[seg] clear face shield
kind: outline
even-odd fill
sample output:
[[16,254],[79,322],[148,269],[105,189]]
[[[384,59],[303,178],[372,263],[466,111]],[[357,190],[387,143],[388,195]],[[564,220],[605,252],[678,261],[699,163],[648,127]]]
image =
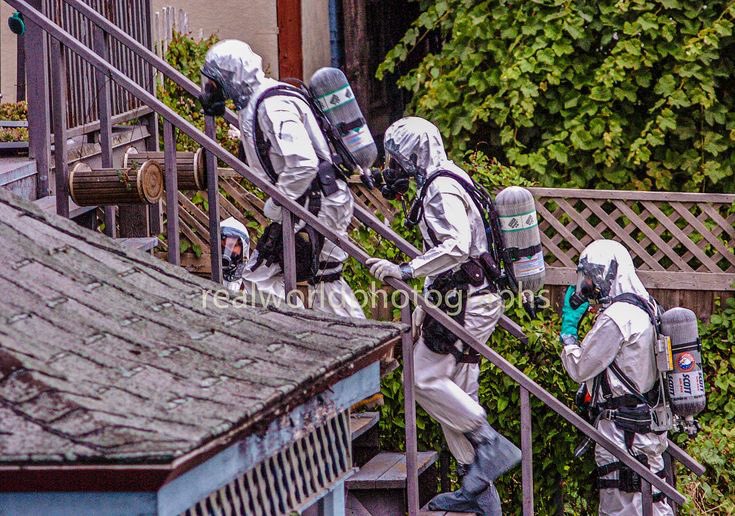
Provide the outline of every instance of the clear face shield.
[[223,89],[218,82],[203,74],[201,74],[201,93],[199,98],[205,115],[212,116],[223,116],[225,112],[225,97]]

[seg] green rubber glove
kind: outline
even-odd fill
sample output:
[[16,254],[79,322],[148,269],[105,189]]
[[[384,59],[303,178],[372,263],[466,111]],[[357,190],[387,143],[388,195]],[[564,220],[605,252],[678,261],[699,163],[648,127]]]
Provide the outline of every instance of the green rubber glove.
[[560,336],[571,335],[578,339],[578,330],[581,320],[585,314],[589,307],[589,303],[586,301],[576,309],[572,308],[570,304],[570,299],[575,291],[575,287],[571,284],[566,291],[563,305],[562,314],[561,329]]

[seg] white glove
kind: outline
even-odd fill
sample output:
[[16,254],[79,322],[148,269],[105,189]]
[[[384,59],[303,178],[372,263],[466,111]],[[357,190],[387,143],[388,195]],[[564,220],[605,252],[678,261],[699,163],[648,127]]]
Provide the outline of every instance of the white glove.
[[421,306],[417,306],[412,314],[412,336],[414,341],[416,341],[420,334],[422,324],[426,314]]
[[228,130],[228,137],[232,139],[239,140],[241,137],[241,132],[238,128],[231,124],[230,123]]
[[268,198],[264,205],[263,212],[266,217],[271,220],[275,222],[282,222],[282,210],[281,206],[277,205],[272,198]]
[[370,258],[365,262],[370,268],[370,273],[382,281],[387,277],[401,278],[401,271],[399,265],[384,259],[374,258]]

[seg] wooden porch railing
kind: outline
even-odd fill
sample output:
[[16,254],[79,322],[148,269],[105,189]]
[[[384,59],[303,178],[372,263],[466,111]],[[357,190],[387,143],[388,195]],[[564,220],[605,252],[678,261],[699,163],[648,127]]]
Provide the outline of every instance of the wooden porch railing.
[[[530,188],[536,199],[547,269],[546,284],[553,300],[559,300],[566,286],[574,281],[576,263],[583,248],[595,239],[610,238],[622,242],[630,251],[644,284],[659,301],[668,306],[682,305],[691,309],[705,320],[711,315],[716,297],[724,299],[735,295],[735,195],[686,193]],[[233,216],[245,224],[252,222],[263,225],[262,202],[237,179],[232,171],[220,169],[223,217]],[[202,249],[209,247],[208,237],[200,231],[207,226],[206,214],[180,193],[180,208],[183,217],[182,234]],[[366,188],[358,178],[352,178],[351,185],[356,202],[374,213],[382,213],[390,222],[398,211],[394,205],[382,198],[378,191]],[[196,273],[208,273],[201,259],[184,259]],[[361,224],[357,217],[353,222],[353,228]]]
[[[284,207],[285,277],[287,289],[295,285],[295,259],[292,228],[289,222],[294,217],[300,218],[364,265],[369,255],[350,240],[341,237],[301,206],[294,202],[220,146],[214,138],[214,119],[206,118],[206,134],[198,130],[114,66],[98,52],[93,51],[54,23],[24,0],[4,0],[21,12],[34,30],[46,33],[58,42],[57,57],[70,49],[149,106],[165,120],[164,135],[169,144],[174,141],[173,127],[188,135],[206,150],[210,241],[216,244],[210,247],[213,280],[220,281],[219,213],[217,158]],[[678,505],[685,501],[683,495],[630,456],[539,385],[482,342],[475,339],[470,333],[400,280],[391,279],[386,282],[424,310],[518,383],[522,391],[521,402],[524,484],[524,514],[532,514],[531,453],[530,406],[527,395],[532,394],[555,412],[608,450],[642,478],[644,499],[649,502],[652,484]],[[416,471],[416,434],[413,383],[412,339],[407,331],[403,336],[406,412],[406,439],[408,480],[408,511],[411,516],[418,513],[418,489]],[[160,70],[166,71],[171,68],[79,0],[56,0],[65,2],[89,17],[104,33],[134,48],[137,54],[145,57]],[[408,256],[414,257],[419,251],[403,240],[359,205],[356,210],[360,220],[382,236],[391,240]],[[704,471],[703,467],[673,444],[670,449],[673,457],[698,474]],[[167,165],[166,172],[168,185],[176,178],[175,151],[170,145],[165,149]],[[51,63],[58,68],[55,87],[63,88],[65,59],[56,59]],[[166,210],[170,220],[177,218],[177,204],[171,201]],[[524,337],[513,324],[505,322],[505,328],[520,339]],[[410,308],[407,302],[402,311],[402,321],[410,323]],[[58,111],[56,125],[63,130],[64,117]],[[109,108],[102,103],[101,117],[109,119]],[[184,80],[185,90],[196,91],[196,85]],[[651,514],[653,504],[644,503],[644,514]],[[69,199],[59,199],[59,211],[63,211],[63,204]],[[176,73],[171,75],[176,81],[181,75]],[[63,138],[57,144],[64,145]]]

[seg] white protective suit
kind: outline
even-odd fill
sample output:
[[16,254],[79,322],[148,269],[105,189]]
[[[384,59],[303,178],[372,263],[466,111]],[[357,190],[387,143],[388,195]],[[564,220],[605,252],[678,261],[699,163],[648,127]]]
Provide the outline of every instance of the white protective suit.
[[[262,60],[246,43],[235,40],[225,40],[214,45],[206,54],[206,66],[216,66],[222,73],[222,77],[234,83],[224,91],[248,92],[249,97],[246,105],[238,111],[241,137],[248,163],[256,171],[262,174],[263,178],[270,181],[258,158],[254,137],[255,117],[270,145],[269,158],[278,177],[275,187],[294,201],[307,192],[316,175],[319,160],[332,161],[328,145],[309,106],[302,100],[289,96],[276,96],[264,99],[256,115],[255,108],[259,96],[269,88],[285,84],[266,77],[262,69]],[[335,281],[317,283],[310,291],[311,306],[315,309],[347,317],[364,318],[364,314],[350,286],[341,278]],[[285,299],[283,273],[277,264],[252,269],[258,256],[255,251],[243,276],[246,290],[266,300],[270,297],[274,302]],[[337,183],[339,190],[328,197],[322,196],[322,206],[318,216],[325,224],[346,237],[346,232],[353,213],[353,198],[347,184],[339,179]],[[332,267],[320,268],[320,274],[327,275],[340,272],[348,254],[326,239],[320,258],[321,263],[332,262]],[[263,213],[275,222],[281,221],[281,208],[269,199]]]
[[[606,375],[613,397],[630,393],[608,367],[615,361],[626,376],[631,379],[639,393],[646,393],[653,388],[658,377],[654,354],[655,330],[644,310],[629,303],[614,302],[601,313],[580,345],[566,345],[561,356],[562,362],[569,375],[577,382],[587,382],[590,387],[595,377],[601,373]],[[618,266],[617,275],[612,282],[609,295],[613,298],[624,293],[634,293],[648,301],[649,295],[636,273],[630,254],[620,243],[609,240],[598,240],[586,247],[579,259],[586,257],[591,264],[604,264],[606,275],[613,259],[617,261]],[[599,514],[627,516],[642,513],[641,493],[630,493],[608,488],[600,490]],[[667,434],[635,434],[631,451],[633,455],[646,454],[650,470],[656,473],[664,469],[663,453],[667,447]],[[625,450],[624,433],[610,419],[600,419],[597,429]],[[617,458],[598,444],[595,449],[595,457],[598,467],[616,462]],[[660,516],[674,514],[665,499],[654,505],[654,514]],[[593,404],[602,399],[601,389],[593,394]],[[616,471],[602,477],[606,479],[618,479]]]
[[228,234],[232,234],[239,237],[242,248],[243,266],[235,273],[232,281],[228,281],[228,279],[223,276],[223,286],[233,293],[239,293],[242,289],[242,273],[244,266],[248,261],[250,253],[250,241],[246,227],[240,222],[233,217],[230,217],[220,223],[220,231],[222,235]]
[[[478,402],[479,364],[458,363],[452,354],[439,354],[430,350],[420,335],[414,350],[416,400],[433,418],[440,422],[450,451],[461,464],[470,465],[475,457],[473,447],[464,434],[477,428],[486,420],[486,413]],[[451,178],[441,177],[431,182],[424,201],[424,216],[419,225],[427,251],[408,262],[414,277],[426,276],[425,290],[429,290],[435,276],[446,271],[456,269],[470,257],[477,257],[488,249],[482,218],[477,208],[463,188]],[[434,125],[420,117],[406,117],[390,126],[385,135],[385,148],[409,173],[419,171],[429,177],[440,170],[447,170],[465,179],[471,180],[465,172],[447,158],[440,133]],[[487,342],[503,312],[502,300],[496,293],[472,294],[487,287],[487,283],[478,287],[470,287],[464,325],[481,342]],[[433,247],[427,225],[432,229],[440,244]],[[458,350],[463,345],[457,341]]]

